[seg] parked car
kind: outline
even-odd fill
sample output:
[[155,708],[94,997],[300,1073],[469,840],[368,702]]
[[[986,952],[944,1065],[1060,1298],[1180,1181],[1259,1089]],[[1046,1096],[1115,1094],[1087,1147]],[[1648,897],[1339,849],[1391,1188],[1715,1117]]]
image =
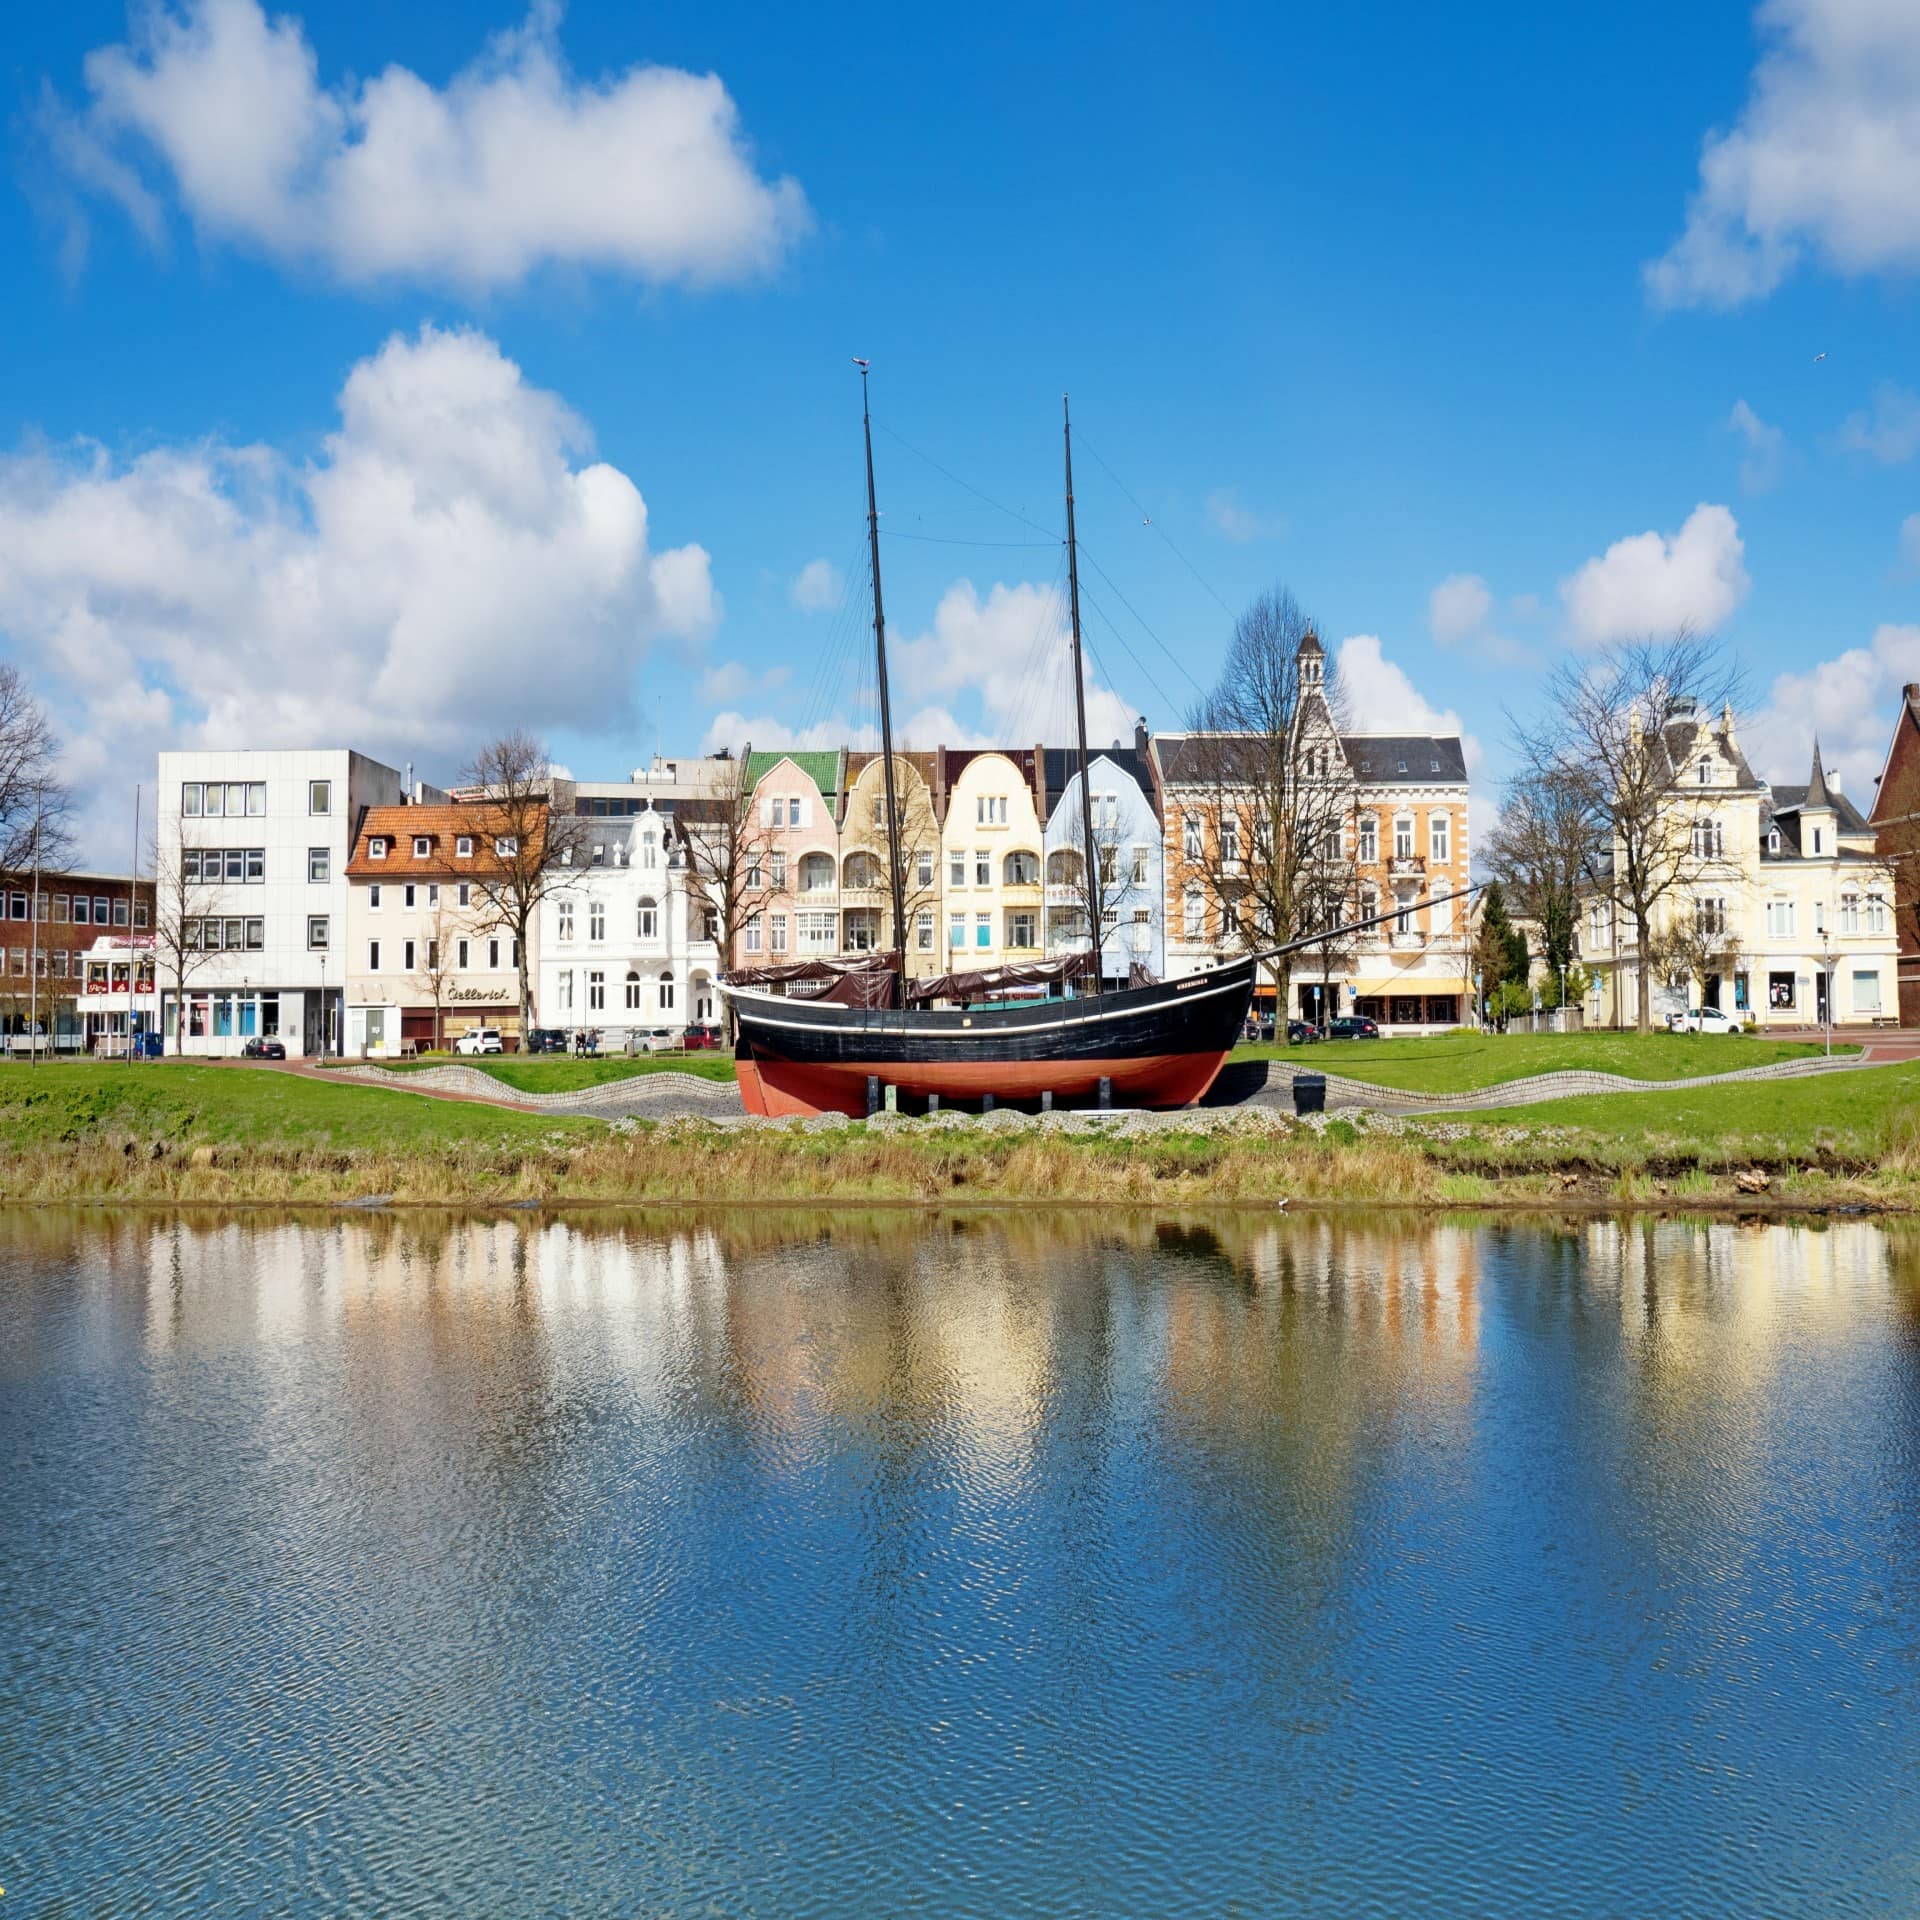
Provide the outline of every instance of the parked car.
[[1377,1023],[1370,1018],[1358,1016],[1339,1016],[1328,1022],[1326,1037],[1330,1039],[1368,1039],[1380,1037]]
[[1304,1020],[1290,1019],[1287,1024],[1287,1039],[1289,1044],[1304,1044],[1316,1042],[1323,1038],[1321,1029],[1313,1023]]
[[528,1030],[525,1050],[530,1054],[565,1053],[568,1049],[568,1035],[565,1029],[536,1027]]
[[497,1055],[504,1053],[504,1045],[501,1033],[497,1028],[474,1028],[458,1038],[452,1050],[457,1055],[470,1056]]
[[1703,1007],[1672,1016],[1670,1022],[1671,1031],[1682,1032],[1736,1034],[1744,1031],[1743,1024],[1722,1009],[1715,1007]]
[[286,1056],[285,1046],[280,1040],[271,1038],[250,1038],[243,1043],[242,1057],[248,1059],[284,1060]]
[[677,1030],[663,1027],[633,1032],[629,1038],[629,1051],[656,1054],[676,1050],[681,1044],[681,1032]]
[[686,1030],[683,1044],[687,1051],[704,1050],[719,1050],[723,1045],[722,1030],[716,1025],[690,1025]]

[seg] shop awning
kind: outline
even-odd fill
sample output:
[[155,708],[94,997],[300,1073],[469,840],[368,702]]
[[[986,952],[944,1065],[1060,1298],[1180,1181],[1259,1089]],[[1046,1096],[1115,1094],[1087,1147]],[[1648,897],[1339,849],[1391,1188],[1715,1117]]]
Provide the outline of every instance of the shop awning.
[[1466,995],[1471,989],[1463,978],[1431,978],[1416,976],[1399,976],[1390,978],[1355,981],[1347,984],[1353,997],[1445,997]]

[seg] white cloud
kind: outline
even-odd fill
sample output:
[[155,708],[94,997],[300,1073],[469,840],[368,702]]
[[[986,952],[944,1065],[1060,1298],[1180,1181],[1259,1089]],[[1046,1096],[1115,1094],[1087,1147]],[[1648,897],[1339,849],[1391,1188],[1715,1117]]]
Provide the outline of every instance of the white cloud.
[[168,188],[200,233],[355,283],[394,279],[452,283],[471,291],[511,285],[546,264],[615,270],[655,284],[731,282],[773,270],[811,221],[800,185],[757,172],[733,102],[718,77],[644,65],[586,82],[569,74],[558,46],[558,4],[537,0],[523,27],[498,36],[442,89],[399,65],[329,90],[298,19],[268,17],[257,0],[188,0],[181,14],[164,5],[136,8],[133,43],[96,49],[85,61],[87,101],[77,110],[52,109],[46,126],[53,151],[80,190],[117,201],[151,240],[163,236]]
[[1841,445],[1849,450],[1864,453],[1885,464],[1902,464],[1920,452],[1920,395],[1885,382],[1876,388],[1872,410],[1857,411],[1847,418],[1840,431]]
[[1903,684],[1920,680],[1920,625],[1882,624],[1867,646],[1852,648],[1803,672],[1782,673],[1773,681],[1767,706],[1742,726],[1742,744],[1756,772],[1777,782],[1796,783],[1806,780],[1814,738],[1818,737],[1826,764],[1841,769],[1847,794],[1864,813],[1873,803],[1873,780],[1881,771]]
[[703,671],[700,682],[700,695],[704,701],[717,705],[736,703],[747,697],[776,692],[787,684],[791,676],[791,668],[784,664],[777,664],[759,672],[738,661],[714,663]]
[[1241,502],[1234,488],[1220,488],[1209,493],[1205,503],[1207,514],[1215,528],[1231,541],[1242,544],[1283,537],[1287,530],[1287,522],[1283,515],[1262,513]]
[[127,809],[125,789],[163,744],[352,744],[449,773],[483,734],[510,723],[598,732],[630,721],[633,670],[649,639],[698,645],[721,614],[703,547],[649,550],[647,505],[627,474],[586,458],[588,431],[557,397],[533,386],[484,334],[429,329],[389,342],[353,368],[339,396],[340,424],[316,460],[299,465],[270,449],[208,442],[157,448],[123,463],[93,444],[0,456],[0,638],[33,670],[68,727],[68,774],[117,821]]
[[1785,437],[1782,430],[1763,421],[1743,397],[1737,400],[1728,418],[1727,427],[1744,441],[1745,449],[1740,468],[1741,485],[1749,493],[1763,493],[1777,486],[1784,472],[1785,458]]
[[[1532,648],[1497,631],[1490,623],[1495,600],[1485,579],[1475,574],[1455,574],[1438,583],[1430,592],[1428,613],[1430,633],[1439,647],[1469,651],[1476,662],[1504,666],[1527,666],[1535,658]],[[1515,601],[1515,611],[1521,610],[1521,601]]]
[[1710,133],[1703,144],[1699,184],[1689,202],[1685,229],[1666,254],[1644,269],[1648,295],[1658,305],[1728,307],[1772,293],[1809,251],[1841,275],[1920,269],[1920,11],[1907,0],[1766,0],[1757,17],[1770,42],[1753,74],[1750,95],[1733,129]]
[[1456,644],[1477,632],[1490,616],[1492,596],[1485,579],[1475,574],[1457,574],[1448,577],[1432,589],[1429,598],[1429,624],[1435,642],[1444,646]]
[[790,596],[795,606],[806,612],[830,611],[841,605],[844,594],[844,581],[838,569],[824,557],[806,563],[790,585]]
[[[1064,598],[1054,589],[1031,583],[996,583],[983,597],[972,582],[960,579],[941,596],[930,627],[912,636],[889,622],[889,652],[896,744],[918,748],[1070,743],[1076,728]],[[775,746],[878,746],[872,707],[796,729],[772,710],[748,713],[732,700],[707,727],[705,749]],[[1131,739],[1139,708],[1090,676],[1086,694],[1088,737],[1094,746]]]
[[1559,584],[1574,643],[1589,646],[1687,628],[1705,632],[1718,628],[1745,599],[1751,585],[1743,564],[1744,550],[1734,515],[1723,505],[1701,503],[1672,536],[1650,531],[1620,539]]
[[1385,657],[1382,640],[1376,635],[1360,634],[1344,638],[1337,653],[1338,684],[1347,704],[1352,731],[1368,733],[1451,734],[1460,736],[1470,777],[1478,770],[1483,757],[1479,741],[1467,731],[1457,710],[1436,708],[1420,693],[1403,667]]

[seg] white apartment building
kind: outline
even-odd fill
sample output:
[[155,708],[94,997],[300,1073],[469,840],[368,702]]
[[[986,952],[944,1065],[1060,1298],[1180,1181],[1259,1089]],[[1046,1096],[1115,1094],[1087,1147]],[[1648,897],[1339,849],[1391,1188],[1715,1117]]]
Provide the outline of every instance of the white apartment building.
[[598,1030],[604,1048],[620,1048],[632,1036],[715,1023],[719,1012],[716,981],[723,967],[711,916],[690,891],[684,827],[677,814],[689,802],[710,802],[737,794],[741,763],[725,757],[679,761],[656,760],[621,783],[566,783],[555,790],[555,807],[570,807],[583,823],[577,875],[551,892],[539,910],[536,1015],[542,1026]]
[[[235,1055],[250,1037],[278,1037],[292,1056],[339,1052],[343,1036],[349,854],[362,808],[398,805],[407,795],[403,773],[348,749],[166,751],[159,756],[157,924],[162,1025],[167,1050],[203,1056]],[[169,919],[183,921],[189,947],[181,1015],[167,935]]]

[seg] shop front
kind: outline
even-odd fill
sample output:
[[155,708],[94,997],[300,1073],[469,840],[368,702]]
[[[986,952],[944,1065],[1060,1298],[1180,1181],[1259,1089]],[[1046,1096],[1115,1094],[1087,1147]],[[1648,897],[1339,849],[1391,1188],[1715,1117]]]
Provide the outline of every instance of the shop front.
[[1350,988],[1354,1015],[1374,1020],[1382,1030],[1415,1035],[1459,1027],[1469,999],[1469,987],[1463,978],[1406,975],[1352,981]]

